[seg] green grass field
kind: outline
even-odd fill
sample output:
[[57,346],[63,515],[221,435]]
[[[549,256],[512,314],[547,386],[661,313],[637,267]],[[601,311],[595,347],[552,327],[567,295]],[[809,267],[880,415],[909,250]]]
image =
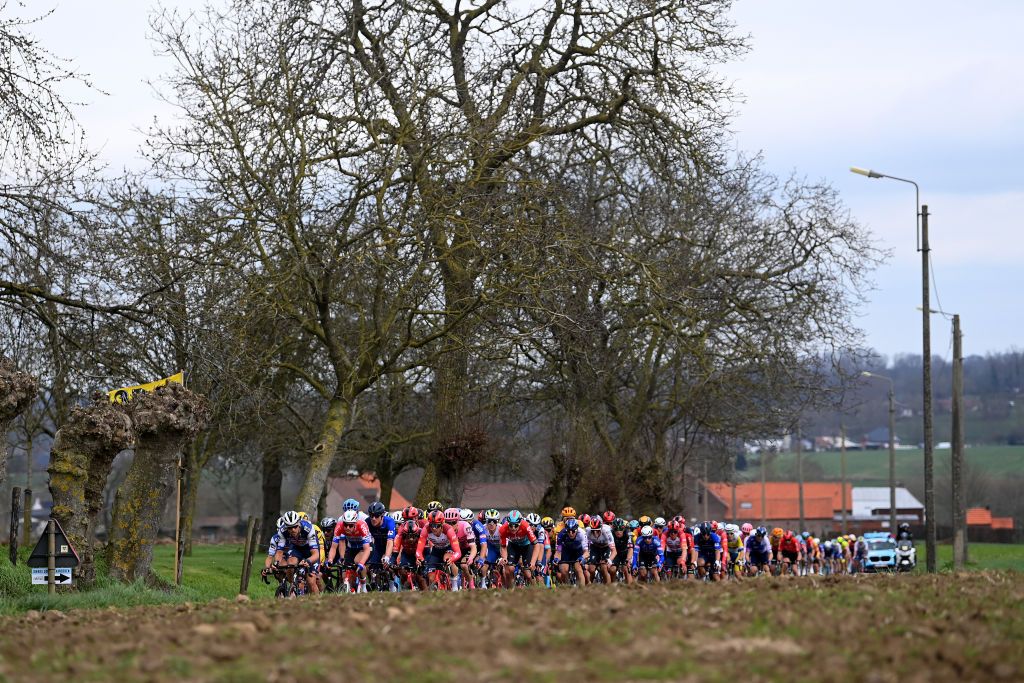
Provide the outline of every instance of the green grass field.
[[[1024,446],[979,446],[965,449],[965,459],[969,465],[995,478],[1001,478],[1017,476],[1024,477]],[[848,480],[855,484],[866,485],[888,485],[888,449],[875,451],[848,451],[846,467]],[[923,476],[923,451],[919,449],[896,450],[896,477],[899,482],[919,481]],[[825,480],[836,480],[840,479],[841,461],[839,452],[804,453],[804,471],[819,468]],[[782,453],[769,461],[776,479],[787,478],[795,469],[795,453]],[[935,470],[938,476],[950,470],[950,450],[935,450]],[[746,480],[758,479],[760,471],[755,460],[744,473]]]
[[[95,589],[85,592],[69,592],[50,597],[45,586],[30,586],[30,571],[22,563],[13,568],[5,559],[0,560],[0,614],[16,614],[31,609],[39,610],[117,607],[211,601],[219,598],[232,599],[238,591],[243,549],[239,544],[197,545],[191,558],[185,558],[182,588],[165,592],[137,584],[125,585],[102,578]],[[970,546],[970,570],[991,569],[1024,571],[1024,544],[1009,545],[975,543]],[[162,545],[155,549],[154,569],[160,577],[168,581],[173,581],[173,562],[172,545]],[[249,594],[253,600],[272,599],[272,588],[263,584],[258,574],[263,558],[255,556]],[[939,569],[951,569],[951,545],[939,545],[938,561]],[[925,560],[924,543],[918,543],[919,570],[923,571]]]

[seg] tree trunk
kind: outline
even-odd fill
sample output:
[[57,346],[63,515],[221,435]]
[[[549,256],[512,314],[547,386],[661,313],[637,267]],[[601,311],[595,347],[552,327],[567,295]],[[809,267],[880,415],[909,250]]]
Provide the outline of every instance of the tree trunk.
[[279,452],[274,448],[269,448],[263,452],[262,467],[262,533],[262,543],[267,544],[277,529],[276,521],[281,513],[281,489],[283,478]]
[[36,395],[38,388],[38,380],[30,374],[18,371],[13,361],[0,355],[0,486],[6,480],[8,454],[7,435],[14,419],[27,409]]
[[421,509],[425,507],[428,502],[438,498],[438,468],[436,462],[432,461],[428,461],[425,466],[423,475],[415,497],[414,504]]
[[49,470],[50,479],[49,487],[53,501],[53,517],[59,522],[78,552],[81,561],[74,575],[80,583],[87,585],[95,581],[95,565],[93,544],[93,535],[103,502],[103,489],[113,460],[117,453],[131,445],[132,437],[131,420],[118,404],[98,403],[85,408],[73,407],[66,424],[57,432],[51,451]]
[[389,451],[378,455],[376,464],[375,473],[378,479],[380,486],[379,500],[384,504],[387,509],[391,509],[391,498],[394,485],[395,475],[392,464],[394,456]]
[[325,420],[317,443],[310,458],[304,482],[295,502],[295,510],[315,510],[325,485],[342,433],[347,426],[350,415],[350,402],[341,398],[334,398],[329,403]]
[[130,407],[135,431],[135,457],[124,484],[117,492],[112,525],[107,551],[111,575],[122,581],[146,580],[151,582],[155,579],[151,574],[152,550],[167,501],[174,490],[178,456],[185,442],[204,427],[209,411],[207,401],[181,385],[170,384],[132,400]]

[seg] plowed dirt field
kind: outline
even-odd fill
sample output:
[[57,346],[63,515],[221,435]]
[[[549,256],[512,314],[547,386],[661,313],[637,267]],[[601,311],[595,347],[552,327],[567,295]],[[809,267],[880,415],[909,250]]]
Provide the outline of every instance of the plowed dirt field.
[[320,599],[239,603],[222,601],[207,604],[35,613],[0,620],[0,681],[303,681],[559,681],[693,680],[698,681],[1024,681],[1024,573],[983,572],[956,576],[878,576],[760,580],[718,585],[677,582],[669,586],[597,587],[580,590],[331,596]]

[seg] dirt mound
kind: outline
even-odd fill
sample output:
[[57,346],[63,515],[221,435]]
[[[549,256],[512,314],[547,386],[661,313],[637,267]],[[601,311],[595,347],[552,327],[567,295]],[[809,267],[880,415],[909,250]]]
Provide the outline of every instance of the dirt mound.
[[605,680],[694,680],[947,681],[1024,680],[1024,574],[989,573],[960,576],[876,577],[822,581],[770,579],[722,585],[681,582],[668,586],[591,588],[580,590],[338,596],[314,600],[236,602],[223,600],[208,604],[39,613],[0,620],[0,681],[80,680],[161,681],[265,680],[269,681],[348,680],[551,680],[560,682]]

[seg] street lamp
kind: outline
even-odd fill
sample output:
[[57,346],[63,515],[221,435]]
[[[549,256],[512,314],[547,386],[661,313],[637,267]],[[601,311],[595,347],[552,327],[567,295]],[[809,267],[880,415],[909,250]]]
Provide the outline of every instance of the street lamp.
[[889,381],[888,401],[889,423],[889,477],[890,499],[890,531],[895,537],[897,529],[895,461],[895,429],[894,383],[892,378],[863,370],[862,375],[868,377],[872,377]]
[[931,373],[930,329],[929,243],[928,238],[928,209],[926,205],[921,205],[919,187],[917,183],[911,180],[897,177],[858,167],[850,167],[852,172],[871,178],[886,178],[910,184],[915,187],[915,208],[918,227],[918,250],[922,256],[922,357],[923,407],[924,469],[927,569],[931,573],[936,572],[936,530],[934,489],[932,382]]

